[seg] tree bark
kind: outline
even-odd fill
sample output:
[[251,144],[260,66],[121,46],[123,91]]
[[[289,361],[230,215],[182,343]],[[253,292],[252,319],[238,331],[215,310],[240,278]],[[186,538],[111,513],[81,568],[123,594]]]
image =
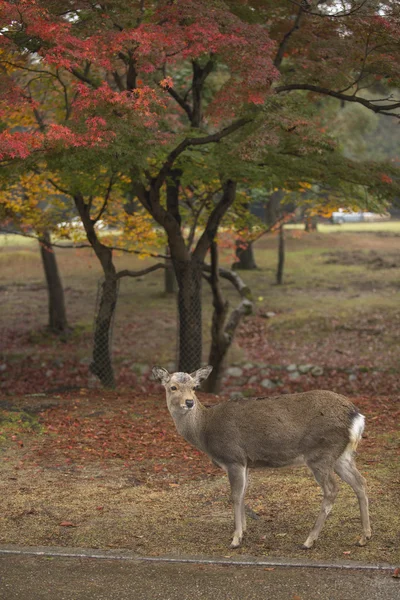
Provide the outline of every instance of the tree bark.
[[278,255],[277,278],[277,284],[280,285],[282,284],[284,267],[285,255],[285,244],[284,225],[285,224],[281,223],[279,229],[279,236]]
[[257,265],[254,256],[253,243],[244,243],[237,239],[236,244],[236,249],[235,253],[237,258],[237,262],[233,263],[232,268],[236,270],[252,270],[257,269]]
[[[166,266],[164,274],[164,289],[165,293],[169,295],[177,293],[177,283],[173,265],[171,260],[167,259],[165,261]],[[166,249],[166,254],[170,256],[169,246]]]
[[118,286],[116,276],[116,271],[113,261],[112,250],[101,243],[94,228],[95,222],[90,216],[90,205],[85,203],[83,196],[79,193],[74,196],[75,204],[84,225],[87,237],[95,253],[101,264],[105,279],[102,285],[98,313],[96,317],[93,350],[92,362],[90,366],[90,371],[97,376],[104,387],[111,388],[115,388],[115,380],[111,357],[111,327],[116,307]]
[[58,269],[56,258],[51,242],[50,232],[46,231],[38,235],[42,262],[46,278],[48,295],[48,314],[49,312],[48,328],[53,332],[59,334],[65,334],[68,330],[68,325],[65,305],[64,292]]
[[90,366],[90,371],[97,376],[104,387],[111,388],[115,388],[115,380],[111,357],[111,335],[112,331],[111,327],[115,311],[117,299],[117,282],[114,276],[108,276],[102,284],[98,313],[96,317],[93,348],[92,362]]
[[[252,312],[253,307],[250,290],[234,272],[218,268],[218,251],[217,244],[214,242],[211,247],[211,274],[208,280],[212,288],[214,310],[211,331],[212,337],[209,358],[209,364],[214,368],[204,384],[204,391],[211,393],[219,393],[221,385],[221,380],[225,359],[233,340],[235,332],[243,316]],[[219,278],[221,274],[231,281],[241,296],[241,301],[228,318],[229,303],[223,297]]]
[[176,277],[178,282],[178,293],[177,298],[179,319],[178,334],[178,371],[189,373],[200,368],[202,359],[202,300],[201,296],[202,286],[202,263],[198,262],[194,257],[190,261],[182,262],[177,260],[173,260]]

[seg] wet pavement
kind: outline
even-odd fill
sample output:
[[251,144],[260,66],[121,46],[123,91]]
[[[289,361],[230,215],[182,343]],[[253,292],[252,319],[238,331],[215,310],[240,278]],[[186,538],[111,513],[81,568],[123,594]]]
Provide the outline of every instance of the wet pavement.
[[236,564],[212,564],[193,562],[164,562],[142,560],[124,555],[118,558],[116,551],[113,556],[92,558],[84,554],[73,557],[64,554],[46,555],[3,553],[0,548],[0,600],[198,600],[202,599],[223,600],[400,600],[400,579],[392,578],[393,570],[356,569],[346,562],[345,568],[318,568],[307,566],[243,566]]

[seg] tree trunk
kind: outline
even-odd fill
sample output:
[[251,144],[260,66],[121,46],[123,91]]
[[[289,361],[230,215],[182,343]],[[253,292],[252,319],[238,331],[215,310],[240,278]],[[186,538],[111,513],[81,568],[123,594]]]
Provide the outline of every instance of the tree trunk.
[[179,319],[178,339],[179,349],[178,370],[182,372],[190,373],[201,367],[202,357],[202,303],[201,299],[202,279],[202,264],[193,258],[191,260],[183,262],[175,260],[174,267],[179,287],[177,296]]
[[55,254],[51,242],[50,232],[46,231],[39,235],[39,239],[42,262],[46,278],[48,295],[48,309],[49,313],[48,328],[53,332],[59,334],[66,333],[68,329],[63,287],[59,273]]
[[114,316],[117,299],[118,284],[114,276],[106,278],[102,285],[98,313],[96,318],[95,327],[93,351],[93,359],[90,368],[91,372],[97,376],[104,387],[111,388],[115,388],[115,381],[111,358],[111,349],[112,321]]
[[253,247],[252,243],[244,243],[237,239],[236,244],[236,252],[237,261],[231,266],[236,270],[250,270],[257,269],[257,267],[254,256]]
[[[173,265],[171,260],[165,260],[166,268],[164,271],[164,286],[166,294],[175,294],[177,291],[177,283]],[[166,254],[170,256],[169,246],[166,249]]]
[[[237,328],[244,315],[251,313],[253,308],[250,291],[237,274],[232,271],[219,269],[218,262],[218,249],[217,245],[214,241],[210,246],[211,254],[211,273],[208,279],[212,290],[214,311],[212,320],[211,335],[212,339],[209,357],[209,364],[214,368],[204,384],[204,391],[211,393],[219,393],[220,389],[224,362],[233,340]],[[230,280],[241,296],[241,301],[237,307],[233,310],[228,319],[229,302],[224,299],[220,284],[220,274]]]
[[317,231],[317,216],[309,216],[307,215],[305,219],[305,230],[306,232],[310,232]]
[[97,376],[104,387],[115,388],[115,381],[111,357],[111,336],[112,332],[111,327],[117,301],[118,283],[116,277],[116,271],[113,261],[113,254],[111,249],[103,245],[98,238],[94,227],[95,223],[90,216],[90,203],[86,204],[81,193],[77,193],[74,197],[75,204],[84,225],[87,237],[95,253],[101,264],[104,274],[105,279],[102,285],[99,306],[95,324],[92,362],[90,366],[90,371]]
[[279,237],[278,256],[277,279],[277,284],[280,285],[282,284],[284,267],[285,255],[285,245],[284,226],[282,222],[279,228]]

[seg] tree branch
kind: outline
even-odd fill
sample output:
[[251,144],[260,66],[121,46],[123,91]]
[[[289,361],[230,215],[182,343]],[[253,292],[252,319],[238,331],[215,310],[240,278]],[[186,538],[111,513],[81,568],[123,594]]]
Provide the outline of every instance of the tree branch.
[[251,122],[252,120],[248,118],[241,118],[218,132],[206,136],[194,138],[185,138],[175,149],[171,151],[156,177],[153,181],[154,189],[158,191],[164,183],[176,159],[183,153],[186,148],[190,146],[205,145],[211,143],[216,143],[245,125]]
[[205,228],[199,240],[193,253],[193,255],[200,260],[203,261],[208,249],[214,240],[221,220],[234,201],[236,196],[236,182],[229,180],[223,186],[224,191],[221,198],[217,205],[211,213],[209,217]]
[[292,27],[284,36],[279,46],[276,56],[274,60],[274,65],[278,70],[283,60],[283,56],[290,38],[295,31],[299,29],[302,16],[304,11],[302,6],[300,6],[299,10],[294,23]]
[[400,114],[391,113],[385,112],[400,108],[400,102],[397,102],[380,106],[375,104],[373,100],[372,101],[356,96],[345,94],[319,86],[308,84],[288,84],[290,85],[278,86],[275,90],[276,93],[288,92],[296,90],[304,90],[333,97],[348,102],[359,103],[376,113],[386,114],[400,119]]
[[158,264],[152,265],[153,266],[147,268],[140,271],[123,270],[117,273],[115,277],[117,280],[122,278],[123,277],[137,277],[145,275],[149,273],[157,270],[161,268],[166,270],[167,266],[165,264],[161,263],[156,263]]

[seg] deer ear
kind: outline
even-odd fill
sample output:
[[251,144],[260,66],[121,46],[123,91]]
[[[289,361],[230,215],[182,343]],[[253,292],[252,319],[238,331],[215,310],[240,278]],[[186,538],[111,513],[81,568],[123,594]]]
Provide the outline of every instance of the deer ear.
[[197,385],[198,385],[209,376],[213,368],[212,366],[205,366],[207,367],[203,367],[192,373],[190,375],[195,381]]
[[159,380],[164,386],[170,380],[171,376],[168,371],[164,368],[156,366],[152,368],[152,372],[153,376],[156,380]]

